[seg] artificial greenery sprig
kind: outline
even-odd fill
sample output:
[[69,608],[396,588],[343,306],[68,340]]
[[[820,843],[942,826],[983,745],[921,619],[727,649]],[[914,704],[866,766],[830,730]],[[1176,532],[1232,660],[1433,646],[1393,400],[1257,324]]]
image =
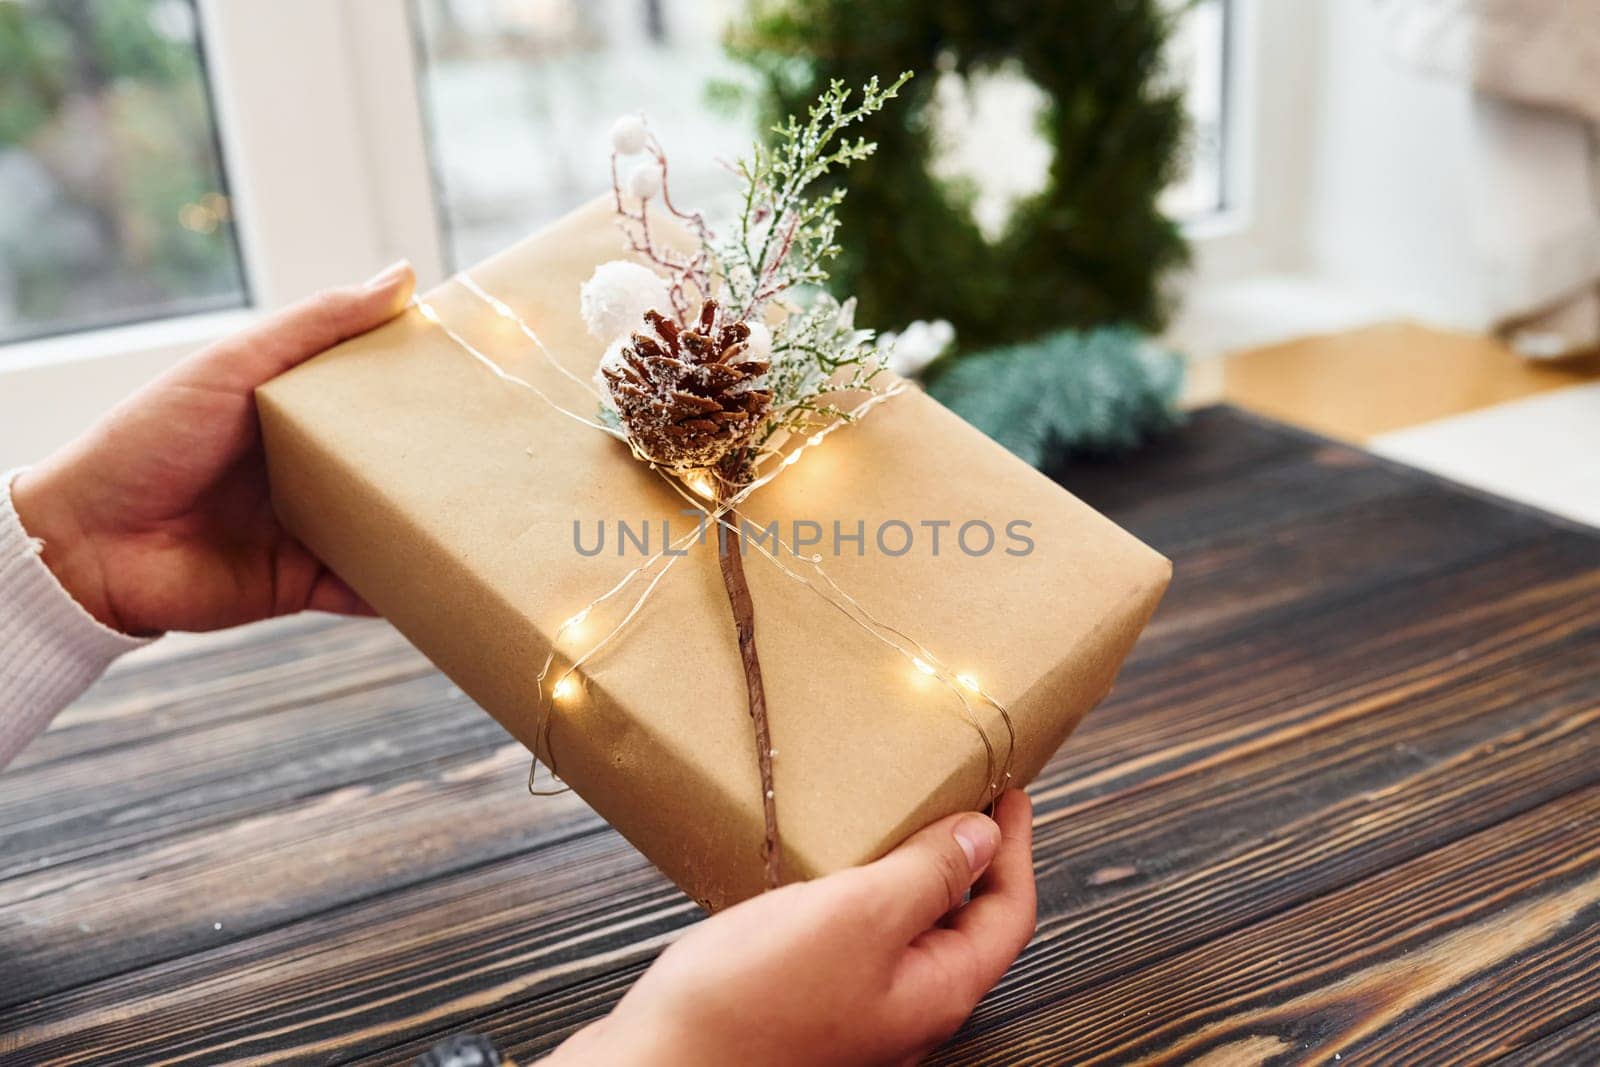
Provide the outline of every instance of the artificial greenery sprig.
[[750,157],[735,164],[744,188],[737,234],[730,240],[711,242],[731,304],[741,309],[741,318],[750,316],[764,303],[797,286],[823,284],[828,278],[827,263],[839,254],[837,208],[846,194],[842,186],[809,198],[805,190],[836,167],[847,167],[874,154],[877,145],[862,138],[839,140],[841,132],[882,109],[912,77],[907,71],[885,89],[874,76],[863,87],[858,105],[850,106],[852,91],[841,81],[834,81],[810,107],[804,124],[794,114],[771,129],[776,139],[770,147],[757,143]]
[[[892,101],[911,76],[907,71],[886,87],[874,76],[856,94],[841,81],[833,82],[807,110],[804,120],[794,115],[772,128],[773,144],[759,144],[733,166],[740,183],[738,219],[724,237],[712,232],[702,212],[682,209],[671,198],[667,154],[640,119],[623,119],[613,130],[612,178],[616,214],[632,251],[645,257],[665,276],[670,313],[679,327],[689,328],[704,299],[719,301],[718,326],[743,322],[759,337],[767,337],[768,307],[781,301],[786,312],[770,331],[770,346],[756,354],[771,361],[763,387],[771,393],[770,405],[751,444],[760,448],[782,431],[804,432],[820,420],[850,418],[830,397],[869,388],[882,366],[874,332],[854,328],[854,300],[841,303],[825,291],[830,262],[840,253],[838,208],[846,195],[842,185],[814,195],[810,187],[831,172],[872,156],[876,143],[842,134]],[[654,203],[689,230],[695,248],[684,252],[660,243],[651,230],[651,213]],[[641,153],[648,158],[623,181],[618,172],[618,157]]]
[[730,238],[711,241],[720,279],[733,305],[741,308],[745,317],[759,315],[768,304],[795,290],[815,290],[780,323],[775,332],[769,386],[773,394],[772,413],[761,441],[781,431],[800,431],[821,418],[847,418],[849,414],[827,400],[829,394],[868,388],[880,365],[874,333],[854,328],[854,300],[841,304],[821,288],[829,279],[828,264],[839,254],[837,210],[847,191],[842,186],[808,197],[809,187],[836,167],[847,167],[874,154],[877,145],[863,138],[845,139],[840,134],[893,100],[912,75],[906,71],[885,88],[875,76],[864,85],[858,101],[852,107],[852,91],[835,80],[809,109],[804,122],[792,115],[771,129],[776,141],[770,146],[756,145],[750,156],[735,165],[743,185],[740,217]]

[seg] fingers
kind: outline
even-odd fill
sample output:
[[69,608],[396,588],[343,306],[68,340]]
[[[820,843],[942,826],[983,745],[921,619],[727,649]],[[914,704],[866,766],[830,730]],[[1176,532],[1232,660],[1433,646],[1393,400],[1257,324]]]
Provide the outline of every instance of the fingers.
[[274,572],[270,584],[274,592],[274,602],[266,614],[276,616],[296,614],[302,611],[315,611],[341,615],[372,616],[376,614],[355,591],[325,566],[303,544],[284,534],[276,546],[273,563]]
[[953,1032],[1014,961],[1034,933],[1036,909],[1031,844],[1031,804],[1023,792],[1013,789],[1002,796],[995,813],[1003,836],[993,862],[973,890],[972,900],[953,914],[946,925],[925,930],[912,943],[895,984],[897,1001],[907,1017],[926,1023],[930,1040],[939,1040]]
[[1008,790],[1001,798],[995,813],[1003,836],[996,858],[974,889],[972,900],[953,916],[948,931],[972,942],[971,957],[979,966],[975,979],[981,991],[995,984],[1033,936],[1036,919],[1036,896],[1032,852],[1032,804],[1021,790]]
[[890,906],[889,920],[894,927],[894,935],[908,942],[962,903],[969,888],[990,864],[1001,844],[1001,832],[996,823],[980,813],[970,812],[944,818],[916,834],[885,857],[859,870],[864,890]]
[[324,291],[282,310],[252,328],[214,346],[198,356],[189,370],[206,386],[244,393],[311,357],[386,322],[404,309],[412,294],[416,279],[409,263],[400,260],[363,285]]
[[307,598],[306,610],[353,616],[373,617],[377,614],[361,597],[342,580],[331,572],[324,570],[318,577]]

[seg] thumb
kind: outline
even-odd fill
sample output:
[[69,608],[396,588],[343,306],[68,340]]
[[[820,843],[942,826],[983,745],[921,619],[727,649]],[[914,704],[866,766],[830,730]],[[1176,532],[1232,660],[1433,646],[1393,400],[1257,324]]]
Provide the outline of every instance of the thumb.
[[871,891],[882,899],[896,901],[897,934],[908,942],[938,922],[941,917],[961,905],[970,887],[994,859],[1001,841],[1001,831],[994,821],[980,813],[970,812],[944,818],[919,832],[883,858],[859,870],[863,878],[876,883]]
[[415,274],[409,263],[401,259],[364,284],[323,291],[279,311],[253,327],[212,347],[196,359],[193,370],[209,385],[244,393],[335,345],[385,323],[405,308],[415,287]]

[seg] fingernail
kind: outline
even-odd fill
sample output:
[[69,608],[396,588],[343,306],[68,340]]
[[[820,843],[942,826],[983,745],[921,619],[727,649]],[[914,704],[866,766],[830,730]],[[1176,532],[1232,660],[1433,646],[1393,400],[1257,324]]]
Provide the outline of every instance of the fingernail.
[[970,873],[976,875],[986,868],[993,859],[999,847],[1001,834],[998,826],[991,819],[979,814],[971,814],[958,821],[953,832],[956,840],[966,857]]
[[371,291],[386,289],[397,283],[412,267],[407,259],[400,259],[384,269],[370,279],[366,284],[365,288]]

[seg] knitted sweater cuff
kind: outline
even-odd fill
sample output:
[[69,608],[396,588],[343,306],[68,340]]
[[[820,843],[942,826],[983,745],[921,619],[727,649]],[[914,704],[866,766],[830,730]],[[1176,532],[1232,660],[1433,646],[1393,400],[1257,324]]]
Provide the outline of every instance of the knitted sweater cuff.
[[0,475],[0,768],[9,762],[23,747],[47,727],[55,714],[82,694],[118,656],[148,644],[152,639],[133,638],[102,625],[73,599],[42,560],[43,543],[27,534],[16,512],[10,489],[19,470]]

